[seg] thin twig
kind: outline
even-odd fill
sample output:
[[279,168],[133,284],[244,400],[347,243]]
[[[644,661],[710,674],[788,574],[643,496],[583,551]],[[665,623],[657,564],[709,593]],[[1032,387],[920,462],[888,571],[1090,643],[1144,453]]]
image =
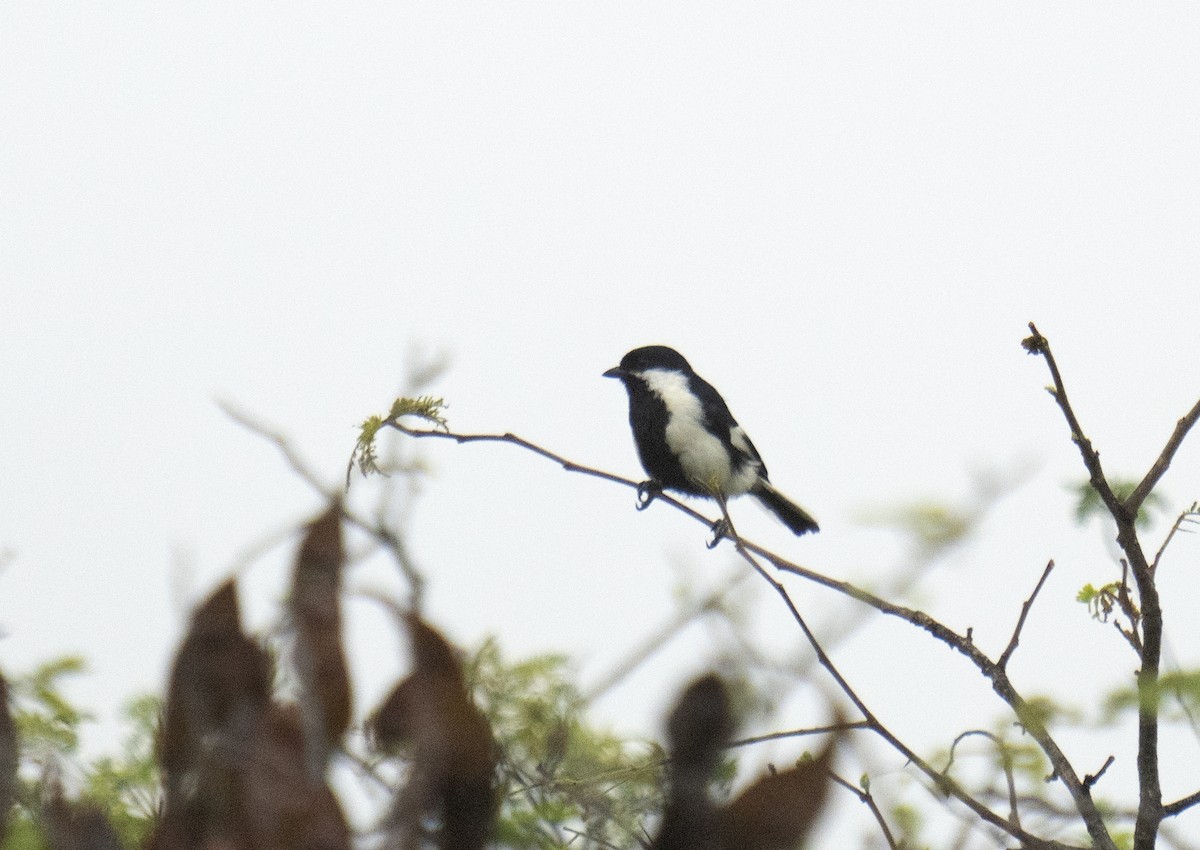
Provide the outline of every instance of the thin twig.
[[1064,383],[1047,339],[1042,335],[1031,321],[1028,326],[1033,334],[1022,342],[1028,353],[1041,355],[1046,363],[1054,383],[1051,393],[1060,408],[1069,427],[1072,438],[1080,452],[1090,477],[1090,482],[1112,515],[1116,518],[1125,514],[1125,507],[1112,490],[1103,472],[1098,453],[1085,435],[1067,396]]
[[727,748],[731,749],[771,741],[796,737],[801,737],[837,731],[860,729],[871,729],[871,724],[866,721],[853,721],[800,729],[771,733],[739,739],[728,744]]
[[833,781],[853,794],[863,803],[867,805],[877,822],[889,847],[893,850],[898,850],[899,846],[890,829],[882,813],[869,790],[863,789],[853,785],[832,771],[829,771],[829,776]]
[[1181,530],[1182,525],[1186,522],[1196,522],[1196,517],[1200,510],[1200,502],[1194,502],[1189,508],[1181,513],[1172,526],[1158,550],[1151,564],[1151,570],[1156,571],[1162,556],[1175,535]]
[[1129,561],[1125,558],[1120,558],[1122,570],[1121,580],[1118,586],[1117,601],[1121,611],[1129,621],[1129,629],[1122,628],[1117,620],[1113,620],[1121,634],[1125,636],[1140,660],[1143,656],[1143,646],[1139,628],[1141,620],[1141,613],[1131,595],[1129,581]]
[[1001,756],[1002,768],[1005,775],[1010,809],[1010,820],[1019,827],[1021,825],[1014,777],[1012,757],[1007,745],[1000,737],[986,730],[969,730],[957,736],[951,746],[947,763],[942,773],[948,774],[954,762],[956,749],[959,743],[968,737],[981,736],[990,740],[996,747]]
[[1168,817],[1175,816],[1200,803],[1200,790],[1193,793],[1172,803],[1163,806],[1164,817]]
[[1178,421],[1171,435],[1160,454],[1143,479],[1125,500],[1125,509],[1135,516],[1141,505],[1167,470],[1172,460],[1188,433],[1200,418],[1200,400],[1193,407],[1193,408]]
[[291,469],[330,505],[339,504],[342,517],[349,523],[364,532],[389,551],[399,567],[410,587],[413,610],[420,611],[425,580],[417,569],[403,539],[384,525],[366,520],[349,509],[342,503],[340,490],[327,486],[282,433],[263,423],[226,401],[218,400],[217,404],[227,416],[243,427],[273,444],[283,456]]
[[563,831],[578,838],[582,838],[591,843],[595,844],[608,850],[621,850],[623,849],[602,839],[596,837],[586,832],[580,831],[568,826],[561,827]]
[[1084,786],[1090,790],[1097,783],[1107,770],[1115,761],[1115,756],[1109,755],[1099,771],[1094,775],[1090,774],[1086,774],[1084,778]]
[[1050,560],[1046,566],[1030,597],[1023,603],[1021,612],[1009,643],[997,662],[998,667],[1005,669],[1019,642],[1019,638],[1032,605],[1054,567],[1054,561]]
[[739,569],[713,591],[676,612],[672,618],[657,629],[607,673],[582,693],[585,702],[592,703],[626,677],[647,659],[666,646],[669,641],[695,619],[718,608],[722,599],[730,590],[746,578],[746,571]]

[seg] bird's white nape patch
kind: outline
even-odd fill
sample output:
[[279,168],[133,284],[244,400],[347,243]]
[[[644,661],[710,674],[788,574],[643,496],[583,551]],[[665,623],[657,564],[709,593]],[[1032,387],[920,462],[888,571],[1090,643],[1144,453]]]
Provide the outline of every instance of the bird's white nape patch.
[[[685,474],[701,489],[713,491],[726,496],[740,495],[751,490],[759,478],[758,463],[731,464],[730,453],[725,444],[705,428],[701,402],[691,390],[686,374],[673,370],[653,369],[640,373],[647,386],[667,406],[668,418],[665,433],[667,446],[678,458]],[[732,444],[752,457],[746,436],[739,426],[733,426],[730,436]]]

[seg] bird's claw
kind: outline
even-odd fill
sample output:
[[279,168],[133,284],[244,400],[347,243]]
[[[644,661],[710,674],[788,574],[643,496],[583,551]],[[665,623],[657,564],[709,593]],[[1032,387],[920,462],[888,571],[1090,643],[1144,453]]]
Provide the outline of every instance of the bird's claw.
[[729,536],[730,530],[730,524],[724,517],[715,521],[711,527],[713,538],[705,545],[709,550],[714,549],[722,540]]
[[637,496],[637,510],[641,511],[646,509],[653,501],[657,497],[662,494],[662,486],[657,480],[649,479],[638,484],[636,492]]

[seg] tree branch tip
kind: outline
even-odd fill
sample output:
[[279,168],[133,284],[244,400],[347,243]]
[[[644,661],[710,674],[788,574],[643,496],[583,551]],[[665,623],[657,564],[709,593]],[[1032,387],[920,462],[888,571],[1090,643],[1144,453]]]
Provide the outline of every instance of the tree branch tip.
[[1083,779],[1083,785],[1085,789],[1089,791],[1100,779],[1115,761],[1115,756],[1110,755],[1099,770],[1094,776],[1091,774],[1086,774]]
[[1040,355],[1046,352],[1048,345],[1046,338],[1039,333],[1032,322],[1029,326],[1032,333],[1029,337],[1024,338],[1021,343],[1026,352],[1033,355]]

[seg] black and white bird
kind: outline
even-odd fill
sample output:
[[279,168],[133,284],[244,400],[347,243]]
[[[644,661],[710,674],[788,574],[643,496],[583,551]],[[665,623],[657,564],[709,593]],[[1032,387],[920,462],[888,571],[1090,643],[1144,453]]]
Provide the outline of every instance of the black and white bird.
[[648,346],[632,350],[623,357],[619,365],[603,373],[605,377],[618,378],[628,391],[631,427],[641,462],[651,479],[642,490],[666,489],[722,501],[749,492],[797,535],[819,531],[818,523],[803,509],[782,495],[769,481],[767,469],[750,439],[732,416],[722,396],[693,370],[684,356],[666,346]]

